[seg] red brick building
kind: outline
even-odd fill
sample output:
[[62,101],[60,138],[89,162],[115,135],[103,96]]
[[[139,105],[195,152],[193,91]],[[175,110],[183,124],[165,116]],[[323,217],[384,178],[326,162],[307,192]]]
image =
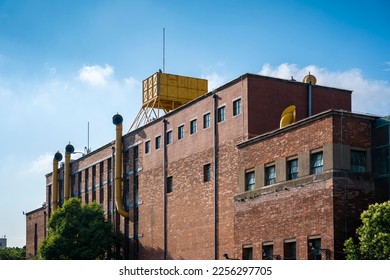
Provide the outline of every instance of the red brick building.
[[[149,123],[122,136],[122,171],[123,185],[120,189],[125,216],[121,216],[115,205],[114,175],[116,154],[114,141],[70,163],[70,196],[80,197],[83,203],[95,201],[101,204],[108,218],[113,221],[116,229],[124,233],[123,251],[125,259],[168,259],[279,258],[283,259],[340,258],[344,240],[355,233],[361,211],[374,201],[387,200],[389,192],[389,163],[379,159],[380,174],[375,175],[371,162],[372,157],[388,159],[389,144],[388,119],[351,113],[351,91],[249,74],[245,74],[217,89],[204,95]],[[42,241],[46,233],[42,217],[47,221],[53,209],[53,173],[46,174],[46,207],[27,213],[27,252],[33,256],[35,245]],[[282,111],[290,105],[296,105],[296,122],[279,129]],[[64,201],[64,166],[58,169],[59,203]]]

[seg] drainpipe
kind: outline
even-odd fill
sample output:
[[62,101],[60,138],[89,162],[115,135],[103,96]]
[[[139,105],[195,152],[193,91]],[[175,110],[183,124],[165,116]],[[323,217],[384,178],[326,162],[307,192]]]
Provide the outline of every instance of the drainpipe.
[[214,259],[217,260],[218,258],[218,203],[218,171],[217,173],[218,167],[218,161],[217,138],[217,99],[218,97],[215,92],[213,95],[213,105],[214,109],[213,124],[213,157],[214,165],[213,163],[214,177],[213,187],[214,199]]
[[69,199],[70,195],[70,159],[71,155],[74,151],[74,147],[69,143],[65,148],[65,157],[64,176],[64,200],[65,202]]
[[55,211],[58,207],[58,192],[59,194],[58,187],[58,162],[62,160],[62,154],[58,151],[57,151],[53,159],[53,164],[52,183],[52,210]]
[[114,181],[115,185],[115,202],[118,213],[125,218],[129,218],[129,212],[125,210],[123,203],[122,192],[122,180],[123,182],[122,173],[122,126],[123,118],[120,114],[115,114],[112,119],[115,126],[116,124],[116,131],[115,154],[115,177]]
[[167,187],[167,143],[166,135],[167,127],[167,120],[163,118],[163,164],[162,162],[163,166],[162,165],[163,171],[163,179],[164,181],[163,186],[164,190],[163,199],[163,220],[164,226],[163,224],[164,230],[164,234],[163,232],[164,238],[164,260],[168,259],[167,258],[167,253],[168,247],[167,249],[168,244],[167,235]]

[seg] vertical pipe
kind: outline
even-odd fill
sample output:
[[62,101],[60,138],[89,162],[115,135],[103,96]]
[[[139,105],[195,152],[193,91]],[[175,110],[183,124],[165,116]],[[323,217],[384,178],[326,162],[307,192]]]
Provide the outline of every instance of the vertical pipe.
[[70,195],[70,159],[71,155],[74,151],[74,147],[70,144],[68,144],[65,148],[65,157],[64,176],[64,201],[66,201],[69,199]]
[[125,218],[129,218],[129,212],[124,209],[122,194],[122,183],[123,179],[122,178],[122,125],[123,119],[121,115],[117,114],[113,116],[113,124],[116,125],[116,131],[115,154],[115,180],[114,178],[115,186],[115,202],[118,213]]
[[213,109],[214,113],[213,120],[213,157],[214,165],[213,163],[214,175],[213,187],[214,201],[214,259],[217,260],[218,258],[218,161],[217,138],[217,97],[218,97],[215,92],[213,95]]
[[52,210],[55,211],[58,207],[58,200],[59,202],[58,195],[59,191],[58,190],[59,186],[58,185],[58,162],[62,160],[62,155],[58,150],[53,159],[52,187]]
[[308,117],[311,117],[312,115],[312,84],[310,81],[308,84]]
[[163,142],[164,140],[163,147],[163,179],[164,181],[163,186],[164,190],[163,199],[163,220],[164,226],[163,224],[164,236],[164,260],[168,259],[167,258],[168,243],[167,236],[167,184],[167,146],[166,148],[167,142],[166,136],[167,126],[167,120],[163,118]]

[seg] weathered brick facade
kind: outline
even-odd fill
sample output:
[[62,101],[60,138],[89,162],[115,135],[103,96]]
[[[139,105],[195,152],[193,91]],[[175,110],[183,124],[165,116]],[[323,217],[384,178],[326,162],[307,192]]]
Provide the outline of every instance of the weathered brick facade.
[[[83,203],[95,201],[101,204],[107,216],[124,235],[123,252],[126,259],[223,259],[225,253],[234,258],[242,258],[243,246],[252,246],[253,258],[261,258],[261,246],[263,241],[273,241],[275,254],[283,257],[283,240],[296,238],[297,258],[305,260],[308,256],[307,241],[310,236],[321,236],[321,246],[331,250],[333,259],[347,231],[348,237],[355,228],[359,213],[372,199],[372,183],[369,173],[357,177],[349,172],[349,153],[351,147],[367,151],[367,158],[371,141],[370,128],[372,118],[348,113],[351,109],[351,91],[318,86],[313,87],[312,110],[313,116],[308,118],[308,84],[247,74],[123,136],[123,183],[122,192],[125,210],[129,212],[129,218],[122,218],[115,209],[114,178],[115,140],[71,163],[71,195],[80,197]],[[293,104],[297,107],[297,123],[279,130],[280,113],[288,106]],[[310,175],[310,153],[315,150],[324,152],[324,170],[322,174]],[[291,157],[298,158],[299,174],[297,179],[286,182],[286,160]],[[271,162],[276,162],[276,184],[264,188],[264,168]],[[245,171],[249,169],[256,170],[256,190],[245,191]],[[52,173],[47,178],[47,212],[51,215],[52,199]],[[27,224],[27,251],[34,255],[30,240],[34,235],[31,224]],[[63,169],[62,165],[59,169],[60,193],[63,193]],[[179,129],[185,135],[180,140]],[[167,134],[171,136],[172,142],[168,142]],[[329,109],[339,109],[344,111],[333,111]],[[60,194],[60,204],[64,197]]]

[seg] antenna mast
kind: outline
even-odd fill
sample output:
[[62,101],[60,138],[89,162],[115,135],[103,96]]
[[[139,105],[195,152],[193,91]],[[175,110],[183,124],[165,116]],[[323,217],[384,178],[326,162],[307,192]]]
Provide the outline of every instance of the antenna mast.
[[165,73],[165,28],[163,28],[163,71],[161,72]]

